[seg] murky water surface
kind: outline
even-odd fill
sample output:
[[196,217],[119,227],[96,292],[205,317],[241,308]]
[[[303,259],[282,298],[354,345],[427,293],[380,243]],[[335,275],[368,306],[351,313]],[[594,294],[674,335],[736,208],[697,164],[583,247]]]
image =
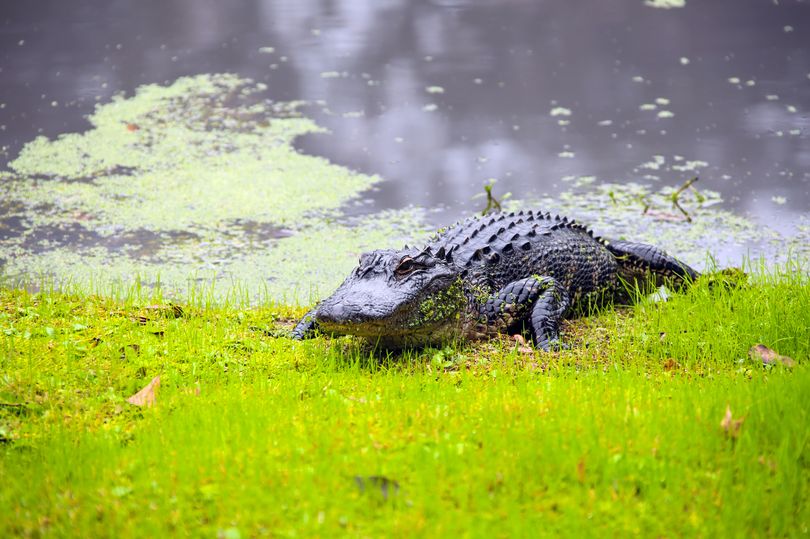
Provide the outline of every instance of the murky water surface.
[[[0,264],[7,275],[50,273],[64,279],[125,286],[136,276],[180,290],[216,279],[223,294],[237,282],[278,299],[307,302],[329,291],[350,268],[360,250],[418,240],[433,226],[446,224],[484,207],[482,184],[496,179],[494,192],[512,206],[538,206],[585,220],[600,233],[656,242],[700,266],[710,251],[723,264],[738,263],[746,253],[778,262],[789,251],[807,256],[810,229],[810,1],[599,0],[584,8],[576,2],[498,1],[369,2],[253,1],[75,2],[4,3],[0,11],[0,239]],[[678,199],[691,221],[669,200],[672,191],[696,174],[701,179]]]

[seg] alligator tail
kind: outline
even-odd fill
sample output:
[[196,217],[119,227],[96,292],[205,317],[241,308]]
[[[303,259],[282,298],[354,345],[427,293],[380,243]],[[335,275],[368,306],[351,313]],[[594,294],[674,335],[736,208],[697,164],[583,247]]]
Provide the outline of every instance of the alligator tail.
[[696,270],[657,247],[646,244],[616,240],[605,241],[607,249],[617,258],[623,275],[635,277],[650,273],[659,278],[672,279],[682,283],[690,283],[696,280],[700,275]]

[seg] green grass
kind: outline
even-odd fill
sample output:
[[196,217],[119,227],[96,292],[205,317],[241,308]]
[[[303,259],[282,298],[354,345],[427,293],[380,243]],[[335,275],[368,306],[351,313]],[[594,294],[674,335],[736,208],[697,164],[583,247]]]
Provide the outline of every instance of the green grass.
[[[266,334],[289,325],[303,310],[282,306],[213,306],[198,297],[180,310],[147,308],[163,300],[134,293],[117,300],[79,293],[0,291],[0,536],[161,536],[170,534],[231,537],[272,536],[628,536],[803,536],[810,526],[810,428],[810,290],[804,268],[790,267],[759,274],[749,285],[709,286],[707,279],[664,303],[642,302],[631,308],[604,311],[565,325],[571,351],[523,354],[510,340],[385,356],[349,338],[298,342]],[[747,358],[747,350],[760,342],[796,360],[796,367],[766,366]],[[155,407],[139,409],[125,400],[158,374],[162,382]],[[744,421],[736,434],[720,428],[727,406]],[[397,482],[382,488],[375,475]]]

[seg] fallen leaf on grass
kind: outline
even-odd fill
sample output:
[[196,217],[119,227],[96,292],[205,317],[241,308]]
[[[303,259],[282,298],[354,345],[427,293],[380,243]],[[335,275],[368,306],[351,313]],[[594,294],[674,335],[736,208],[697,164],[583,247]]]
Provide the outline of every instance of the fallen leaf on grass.
[[726,411],[724,416],[720,423],[721,428],[723,429],[727,436],[734,438],[738,437],[741,427],[745,420],[745,417],[734,419],[729,405],[727,405]]
[[795,364],[795,361],[790,357],[782,355],[762,344],[756,344],[749,349],[748,354],[751,359],[755,361],[761,360],[764,365],[769,365],[780,364],[786,367],[792,368]]
[[512,335],[512,339],[516,341],[518,351],[524,354],[533,354],[534,350],[529,346],[528,346],[526,341],[524,337],[520,334]]
[[160,384],[160,376],[157,376],[150,381],[146,386],[127,400],[127,402],[137,406],[142,406],[151,407],[156,401],[156,394]]
[[673,358],[667,358],[663,363],[663,367],[665,371],[669,371],[676,370],[681,367],[680,366],[679,362]]

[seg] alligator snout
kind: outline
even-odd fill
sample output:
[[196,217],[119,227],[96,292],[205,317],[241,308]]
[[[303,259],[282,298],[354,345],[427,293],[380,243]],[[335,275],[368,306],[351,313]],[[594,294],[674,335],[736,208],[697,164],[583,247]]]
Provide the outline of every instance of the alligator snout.
[[360,321],[360,314],[354,310],[349,308],[342,302],[321,305],[318,310],[318,318],[328,323],[344,324],[347,323],[355,323]]
[[318,320],[327,324],[341,325],[366,323],[378,320],[383,317],[383,313],[374,302],[336,301],[338,302],[326,302],[318,307]]

